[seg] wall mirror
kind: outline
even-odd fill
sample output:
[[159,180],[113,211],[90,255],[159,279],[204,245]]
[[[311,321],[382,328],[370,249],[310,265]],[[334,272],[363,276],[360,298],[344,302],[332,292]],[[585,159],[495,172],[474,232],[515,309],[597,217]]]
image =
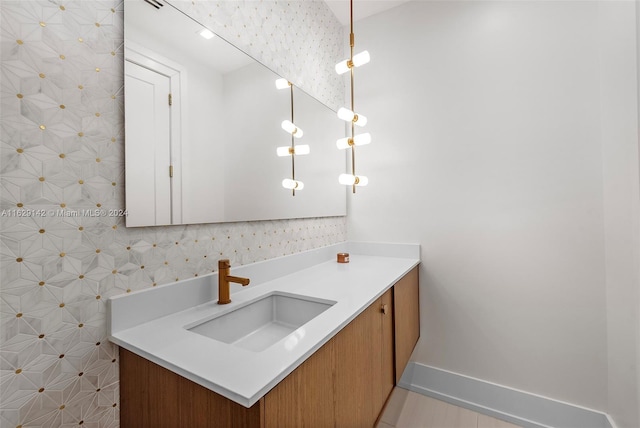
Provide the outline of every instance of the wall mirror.
[[276,147],[289,145],[292,137],[281,128],[282,121],[291,117],[290,91],[277,90],[275,83],[279,76],[215,34],[201,34],[205,27],[164,0],[126,0],[124,4],[125,41],[125,185],[127,216],[126,227],[280,219],[346,215],[346,192],[336,178],[345,169],[345,153],[336,149],[335,140],[344,135],[344,127],[332,110],[298,88],[294,92],[296,125],[305,131],[300,143],[310,145],[310,154],[295,157],[296,176],[304,183],[304,189],[294,193],[282,187],[281,181],[291,175],[291,159],[276,156]]

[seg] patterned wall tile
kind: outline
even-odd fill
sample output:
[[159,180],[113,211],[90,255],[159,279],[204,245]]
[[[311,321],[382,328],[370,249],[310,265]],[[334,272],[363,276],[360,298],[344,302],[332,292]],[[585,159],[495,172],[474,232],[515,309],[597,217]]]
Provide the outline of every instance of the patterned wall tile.
[[[324,1],[306,1],[300,0],[278,1],[170,0],[171,3],[269,67],[278,74],[286,77],[296,85],[336,110],[344,104],[344,80],[335,73],[334,65],[343,58],[345,41],[342,27]],[[253,31],[248,31],[239,22],[245,23]]]
[[[123,68],[123,5],[121,0],[55,0],[1,1],[0,46],[1,71],[0,180],[0,426],[7,427],[119,427],[118,361],[116,348],[106,339],[106,301],[108,297],[213,272],[218,258],[229,257],[235,266],[345,241],[346,223],[343,217],[126,229],[117,211],[124,208]],[[214,29],[241,46],[260,61],[333,107],[341,104],[343,89],[332,68],[342,54],[342,29],[322,0],[282,2],[275,1],[190,1],[180,6],[209,20]]]

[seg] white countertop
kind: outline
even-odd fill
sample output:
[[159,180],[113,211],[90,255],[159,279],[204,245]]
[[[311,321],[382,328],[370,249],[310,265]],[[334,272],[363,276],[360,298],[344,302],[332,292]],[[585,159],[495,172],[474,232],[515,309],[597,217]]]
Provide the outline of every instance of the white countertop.
[[[245,288],[231,287],[231,304],[221,305],[216,304],[217,284],[217,273],[128,295],[113,297],[109,302],[109,339],[114,343],[240,404],[249,408],[408,272],[419,263],[419,246],[415,244],[387,244],[343,243],[321,249],[253,264],[231,268],[231,275],[250,277],[252,283]],[[261,352],[254,352],[217,341],[187,330],[186,326],[230,310],[256,298],[275,291],[279,291],[335,301],[334,305],[292,333],[296,340],[284,338]],[[336,263],[336,252],[350,252],[350,264]]]

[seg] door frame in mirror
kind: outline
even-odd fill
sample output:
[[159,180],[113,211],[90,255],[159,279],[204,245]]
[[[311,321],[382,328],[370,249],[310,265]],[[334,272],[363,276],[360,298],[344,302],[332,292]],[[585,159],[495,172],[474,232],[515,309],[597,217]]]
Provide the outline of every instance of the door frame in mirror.
[[[187,89],[188,71],[180,64],[166,58],[154,51],[134,42],[128,41],[125,47],[125,62],[130,62],[165,75],[170,79],[171,93],[171,130],[170,143],[171,161],[170,168],[172,176],[171,185],[171,224],[182,224],[182,172],[181,153],[182,141],[188,141],[188,126],[182,126],[182,117],[188,117],[188,93]],[[134,216],[126,216],[126,227],[157,225],[163,224],[148,224],[148,222],[139,223]],[[131,191],[132,184],[127,181],[127,168],[125,168],[126,206],[130,205],[129,198],[135,198]],[[130,154],[131,147],[125,141],[125,165],[129,165],[127,159]]]

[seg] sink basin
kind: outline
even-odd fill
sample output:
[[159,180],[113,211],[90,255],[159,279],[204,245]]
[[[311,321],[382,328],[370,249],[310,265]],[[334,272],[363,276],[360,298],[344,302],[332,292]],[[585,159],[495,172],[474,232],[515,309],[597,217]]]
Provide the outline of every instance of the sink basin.
[[337,302],[281,292],[274,292],[238,307],[229,312],[196,323],[186,327],[189,331],[200,334],[212,339],[255,352],[259,352],[292,334],[305,324],[335,304]]

